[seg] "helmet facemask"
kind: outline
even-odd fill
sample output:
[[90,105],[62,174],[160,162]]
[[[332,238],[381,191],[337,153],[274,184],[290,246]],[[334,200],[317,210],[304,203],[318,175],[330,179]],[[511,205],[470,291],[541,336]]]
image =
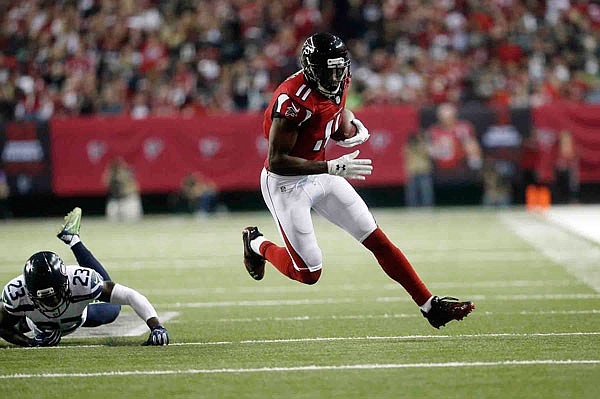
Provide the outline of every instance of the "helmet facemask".
[[68,287],[68,280],[63,286],[57,287],[50,287],[38,290],[34,293],[29,292],[29,296],[34,305],[41,313],[50,318],[55,318],[61,316],[67,309],[69,304],[68,300],[70,296],[70,291]]
[[332,96],[338,94],[344,82],[347,77],[350,64],[350,61],[343,58],[343,57],[332,59],[327,59],[328,65],[322,65],[308,66],[312,69],[311,73],[314,77],[315,83],[319,92],[327,96]]

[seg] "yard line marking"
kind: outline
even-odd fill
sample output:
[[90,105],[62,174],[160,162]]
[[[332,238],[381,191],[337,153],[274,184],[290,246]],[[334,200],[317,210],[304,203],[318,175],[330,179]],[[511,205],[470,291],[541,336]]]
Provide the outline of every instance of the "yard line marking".
[[[374,300],[377,302],[413,302],[410,297],[389,297],[363,298],[358,299],[350,298],[332,298],[310,299],[282,299],[247,301],[219,301],[197,302],[180,302],[156,304],[155,307],[168,308],[203,308],[226,307],[257,307],[280,306],[308,305],[325,304],[344,304],[362,302],[370,302]],[[504,295],[476,295],[468,295],[470,300],[495,300],[499,301],[528,300],[560,300],[581,299],[596,299],[600,298],[600,294],[526,294]]]
[[[566,332],[564,333],[500,333],[478,334],[441,335],[416,335],[394,336],[377,336],[355,337],[327,337],[305,338],[276,339],[266,340],[248,340],[240,341],[241,344],[258,344],[281,343],[304,342],[320,342],[343,341],[382,341],[389,340],[438,339],[471,338],[480,338],[523,337],[540,337],[563,336],[577,336],[600,335],[600,332]],[[185,343],[180,344],[185,346]]]
[[539,218],[528,215],[506,214],[500,216],[500,220],[513,232],[536,249],[548,259],[561,266],[569,273],[598,292],[600,292],[600,269],[598,265],[600,261],[600,248],[579,236],[569,233],[558,227]]
[[[302,321],[325,320],[354,320],[379,319],[421,318],[423,316],[418,313],[396,313],[394,314],[384,314],[374,315],[370,314],[364,315],[342,315],[320,316],[311,316],[307,315],[284,317],[264,317],[242,318],[203,319],[207,322],[254,322],[277,321]],[[600,314],[600,310],[596,309],[590,310],[564,310],[536,311],[500,312],[479,312],[475,314],[478,316],[518,315],[577,315]]]
[[154,306],[158,307],[191,308],[202,308],[225,307],[241,307],[264,306],[300,305],[327,304],[332,304],[353,303],[357,301],[349,298],[325,298],[323,299],[307,299],[285,300],[271,300],[249,301],[228,301],[206,302],[191,302],[185,303],[179,302],[168,304],[158,304]]
[[[595,331],[591,332],[561,332],[539,333],[494,333],[472,334],[442,335],[411,335],[389,336],[368,336],[346,337],[324,337],[302,338],[265,339],[255,340],[229,341],[184,342],[174,342],[168,346],[210,346],[242,344],[242,345],[253,344],[312,342],[353,341],[375,341],[416,340],[421,339],[425,340],[446,339],[483,338],[510,338],[551,337],[578,336],[596,336],[600,335],[600,331]],[[4,350],[46,350],[86,348],[109,347],[120,347],[117,345],[69,345],[65,346],[29,348],[17,347],[8,347]]]
[[[237,287],[206,287],[184,288],[138,288],[140,292],[156,295],[171,295],[210,294],[224,294],[233,292],[237,293],[252,294],[277,293],[305,292],[307,287],[292,285],[286,285],[284,286],[259,286]],[[436,282],[428,283],[429,287],[438,289],[455,288],[513,288],[536,287],[567,287],[581,285],[582,283],[578,281],[558,280],[523,280],[505,281],[501,280],[497,281],[450,282]],[[380,290],[397,290],[402,287],[398,284],[388,283],[383,285],[375,284],[353,284],[331,285],[322,285],[320,288],[321,292],[326,291],[357,291]]]
[[[519,300],[557,300],[580,299],[596,299],[600,298],[600,294],[516,294],[514,295],[468,295],[469,300],[502,300],[506,301]],[[411,302],[412,298],[398,297],[379,297],[375,299],[379,302]]]
[[413,363],[377,364],[331,365],[316,365],[281,367],[241,368],[201,369],[173,370],[140,370],[82,373],[51,373],[29,374],[16,374],[0,375],[0,379],[21,379],[44,378],[93,377],[136,376],[174,375],[191,374],[257,373],[273,372],[346,370],[402,369],[407,368],[427,368],[472,367],[524,366],[541,365],[591,365],[600,364],[600,360],[594,359],[568,359],[564,360],[544,359],[542,360],[511,360],[480,362],[457,362],[435,363]]

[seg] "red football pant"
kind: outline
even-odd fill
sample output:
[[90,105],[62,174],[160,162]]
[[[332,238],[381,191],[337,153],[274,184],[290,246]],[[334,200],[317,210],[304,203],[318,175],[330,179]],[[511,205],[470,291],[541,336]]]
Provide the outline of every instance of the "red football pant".
[[272,264],[283,274],[289,277],[289,278],[305,284],[315,284],[318,280],[321,274],[321,269],[311,273],[308,269],[304,270],[297,270],[295,269],[291,258],[285,247],[280,247],[269,241],[265,241],[260,246],[260,252],[262,256]]
[[361,243],[373,253],[380,265],[389,277],[401,284],[419,306],[423,305],[431,297],[431,293],[426,287],[402,252],[391,242],[381,229],[378,228]]

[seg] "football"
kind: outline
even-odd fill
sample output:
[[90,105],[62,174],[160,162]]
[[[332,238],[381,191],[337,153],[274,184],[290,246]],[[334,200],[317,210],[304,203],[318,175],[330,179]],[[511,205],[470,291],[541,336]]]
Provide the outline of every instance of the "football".
[[351,111],[344,107],[339,125],[338,130],[331,135],[331,138],[336,141],[344,140],[352,137],[357,134],[357,129],[355,125],[350,122],[355,118],[355,117],[352,111]]

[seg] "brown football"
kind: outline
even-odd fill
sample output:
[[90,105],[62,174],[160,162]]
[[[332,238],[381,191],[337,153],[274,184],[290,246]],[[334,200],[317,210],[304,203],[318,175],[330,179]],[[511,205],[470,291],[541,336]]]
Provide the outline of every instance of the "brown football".
[[352,137],[357,134],[357,129],[355,125],[350,122],[355,118],[355,117],[352,111],[344,108],[339,125],[338,130],[331,135],[331,139],[338,141],[344,140]]

